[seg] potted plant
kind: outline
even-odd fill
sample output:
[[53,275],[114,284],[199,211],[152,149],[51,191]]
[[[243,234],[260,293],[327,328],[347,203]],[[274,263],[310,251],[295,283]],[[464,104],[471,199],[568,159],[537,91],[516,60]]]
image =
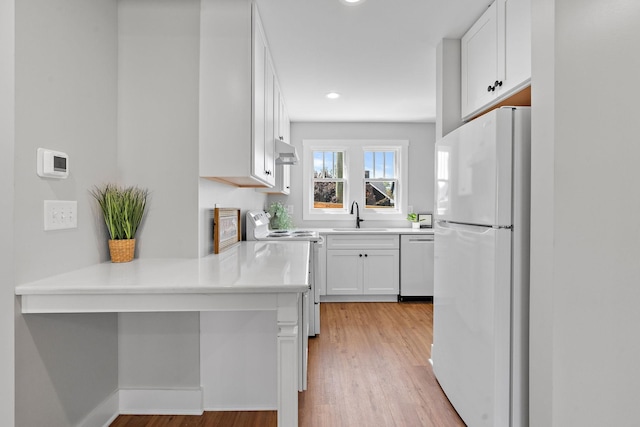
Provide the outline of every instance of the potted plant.
[[135,236],[144,215],[149,191],[136,186],[124,187],[109,183],[101,187],[96,186],[91,192],[92,196],[97,200],[101,210],[110,236],[109,247],[112,262],[128,262],[133,259],[135,250]]
[[409,213],[407,216],[407,220],[411,222],[412,224],[412,228],[416,229],[420,228],[420,224],[419,224],[421,220],[419,220],[418,215],[417,213]]
[[294,227],[293,222],[286,208],[282,203],[278,202],[273,202],[269,207],[268,211],[271,216],[270,225],[272,229],[290,229]]

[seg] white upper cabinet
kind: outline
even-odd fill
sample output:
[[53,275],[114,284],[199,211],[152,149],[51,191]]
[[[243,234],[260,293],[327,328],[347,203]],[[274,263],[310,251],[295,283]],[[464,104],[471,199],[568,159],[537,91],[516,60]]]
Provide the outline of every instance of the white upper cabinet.
[[[271,110],[267,112],[267,127],[272,130],[267,129],[267,135],[271,136],[269,143],[275,145],[276,139],[289,143],[290,123],[284,102],[275,73],[273,73],[273,78],[272,89],[269,103]],[[286,195],[290,194],[290,165],[275,164],[274,186],[270,188],[256,190],[261,192],[285,194]],[[269,147],[276,155],[272,157],[277,157],[277,148]],[[273,158],[269,160],[269,164],[276,161]]]
[[530,0],[496,0],[461,39],[461,95],[461,111],[463,119],[467,119],[522,89],[530,84],[531,70],[531,7]]
[[480,18],[465,34],[462,39],[461,49],[462,55],[461,59],[462,73],[461,89],[462,97],[462,117],[467,116],[495,99],[495,92],[488,89],[498,77],[497,6],[495,1]]
[[508,95],[529,85],[531,78],[531,0],[498,0],[504,11],[504,45],[505,53],[504,78],[503,85],[498,92]]
[[265,122],[264,139],[264,156],[262,168],[257,167],[254,172],[259,175],[261,171],[265,174],[264,179],[268,181],[272,187],[275,183],[275,159],[274,155],[275,145],[275,137],[276,125],[275,121],[276,113],[275,86],[275,75],[273,65],[271,61],[270,55],[267,55],[267,62],[265,72],[265,94],[264,98],[265,106],[265,113],[264,118]]
[[203,177],[242,187],[272,187],[275,182],[274,139],[274,75],[268,47],[256,5],[250,0],[203,0],[201,4],[200,77],[200,114],[199,175]]

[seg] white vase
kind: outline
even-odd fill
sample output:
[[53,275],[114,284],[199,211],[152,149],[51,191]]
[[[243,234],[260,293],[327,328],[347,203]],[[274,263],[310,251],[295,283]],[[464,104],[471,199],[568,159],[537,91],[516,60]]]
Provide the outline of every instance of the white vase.
[[419,229],[420,227],[420,223],[418,222],[412,222],[412,228],[415,229]]

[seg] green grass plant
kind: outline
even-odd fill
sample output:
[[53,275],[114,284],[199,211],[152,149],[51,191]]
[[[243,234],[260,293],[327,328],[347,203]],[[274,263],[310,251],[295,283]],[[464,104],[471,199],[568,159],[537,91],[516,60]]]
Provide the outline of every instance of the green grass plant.
[[98,202],[102,212],[111,240],[116,240],[133,239],[143,218],[149,193],[148,189],[143,189],[136,186],[124,187],[109,183],[101,187],[96,186],[90,193]]
[[407,216],[407,220],[411,222],[419,222],[418,219],[418,214],[416,213],[409,213]]

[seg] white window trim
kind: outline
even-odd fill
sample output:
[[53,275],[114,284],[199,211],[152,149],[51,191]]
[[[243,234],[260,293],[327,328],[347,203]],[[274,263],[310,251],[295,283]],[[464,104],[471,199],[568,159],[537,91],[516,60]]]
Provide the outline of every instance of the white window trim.
[[[407,215],[408,197],[408,154],[409,140],[303,140],[303,220],[349,220],[354,218],[350,213],[350,207],[353,201],[358,202],[360,209],[360,217],[369,221],[384,220],[405,220]],[[364,152],[375,150],[397,151],[396,162],[399,169],[398,188],[396,195],[396,209],[365,209],[364,186]],[[313,208],[313,151],[345,151],[344,179],[346,184],[344,188],[344,209],[331,209],[321,210]]]

